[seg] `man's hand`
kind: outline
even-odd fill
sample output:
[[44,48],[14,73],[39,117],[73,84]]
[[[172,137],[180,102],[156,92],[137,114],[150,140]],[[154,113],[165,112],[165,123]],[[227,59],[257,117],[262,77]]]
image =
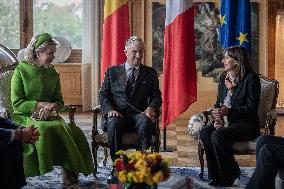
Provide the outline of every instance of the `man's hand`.
[[147,107],[147,108],[144,112],[140,113],[143,114],[150,118],[154,123],[155,119],[156,113],[153,107]]
[[113,117],[119,117],[123,118],[123,115],[117,111],[113,110],[111,111],[109,111],[108,114],[108,118]]
[[22,142],[31,144],[36,142],[38,139],[40,134],[39,133],[38,129],[33,126],[25,128],[22,129],[22,136],[21,138]]

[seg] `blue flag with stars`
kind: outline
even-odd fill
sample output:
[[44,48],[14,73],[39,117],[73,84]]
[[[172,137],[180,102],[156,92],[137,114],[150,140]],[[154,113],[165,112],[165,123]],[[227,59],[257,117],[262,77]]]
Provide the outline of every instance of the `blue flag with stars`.
[[250,0],[222,0],[221,2],[220,21],[219,40],[223,48],[227,48],[227,47],[236,45],[243,46],[250,52],[251,38],[251,17],[250,4]]

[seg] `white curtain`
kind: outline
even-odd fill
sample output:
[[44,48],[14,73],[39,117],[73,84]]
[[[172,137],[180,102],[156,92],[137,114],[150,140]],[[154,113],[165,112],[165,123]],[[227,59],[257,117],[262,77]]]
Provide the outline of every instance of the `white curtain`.
[[97,103],[98,93],[100,85],[100,75],[101,53],[101,44],[103,12],[103,0],[83,0],[83,32],[82,63],[82,101],[83,111],[88,111],[92,109]]

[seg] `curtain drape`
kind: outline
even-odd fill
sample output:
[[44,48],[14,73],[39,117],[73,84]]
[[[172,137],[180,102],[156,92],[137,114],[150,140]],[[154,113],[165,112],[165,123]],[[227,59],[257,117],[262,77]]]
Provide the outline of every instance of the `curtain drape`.
[[83,0],[83,37],[82,42],[83,40],[82,49],[82,101],[83,111],[88,111],[97,104],[98,93],[100,86],[100,74],[101,54],[102,24],[103,4],[103,0],[87,1]]

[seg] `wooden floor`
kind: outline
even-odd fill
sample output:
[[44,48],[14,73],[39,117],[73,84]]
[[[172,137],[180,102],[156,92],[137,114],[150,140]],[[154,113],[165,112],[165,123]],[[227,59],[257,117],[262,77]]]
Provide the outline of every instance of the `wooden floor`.
[[[190,119],[185,116],[181,116],[172,124],[167,127],[167,137],[166,150],[169,150],[171,152],[163,152],[164,148],[162,139],[162,143],[161,148],[161,152],[163,156],[169,159],[171,166],[199,166],[199,162],[197,150],[197,141],[190,136],[187,131],[188,119]],[[90,127],[92,123],[92,117],[91,113],[76,113],[75,118],[76,123],[81,127]],[[246,166],[251,167],[255,166],[255,155],[243,155],[241,156],[236,156],[236,160],[237,160],[240,166]],[[278,116],[276,128],[276,136],[284,136],[284,116]],[[64,117],[68,117],[65,114]],[[163,136],[160,137],[163,139]]]

